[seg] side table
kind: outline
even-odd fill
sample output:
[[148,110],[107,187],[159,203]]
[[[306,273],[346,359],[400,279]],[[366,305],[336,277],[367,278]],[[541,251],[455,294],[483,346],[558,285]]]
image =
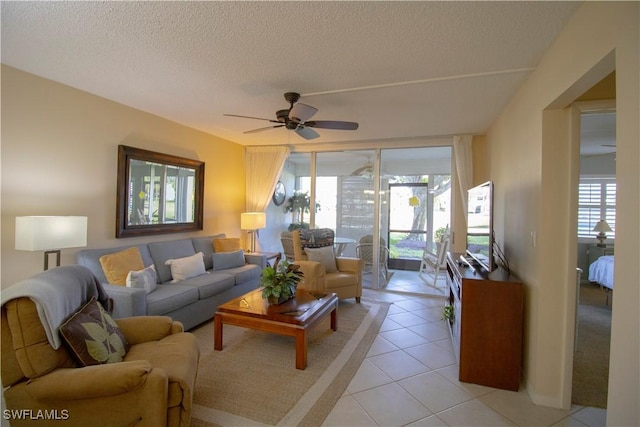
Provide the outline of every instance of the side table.
[[[275,265],[280,261],[281,257],[281,253],[279,252],[263,252],[258,251],[254,252],[246,252],[249,254],[254,255],[265,256],[267,261],[267,265],[271,266]],[[274,260],[273,264],[269,261]]]

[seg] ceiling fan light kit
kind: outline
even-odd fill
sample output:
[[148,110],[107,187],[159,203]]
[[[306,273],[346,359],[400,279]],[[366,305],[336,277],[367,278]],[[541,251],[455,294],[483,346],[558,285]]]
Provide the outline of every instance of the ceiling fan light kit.
[[276,111],[276,120],[263,118],[230,114],[225,114],[225,116],[263,120],[277,124],[274,125],[255,129],[243,132],[246,134],[251,133],[256,133],[276,128],[285,127],[286,129],[295,131],[298,135],[307,140],[313,139],[320,136],[313,128],[331,129],[338,130],[356,130],[359,124],[355,122],[337,121],[309,121],[318,111],[316,108],[302,103],[297,103],[300,97],[299,93],[291,92],[284,93],[285,100],[290,103],[290,108]]

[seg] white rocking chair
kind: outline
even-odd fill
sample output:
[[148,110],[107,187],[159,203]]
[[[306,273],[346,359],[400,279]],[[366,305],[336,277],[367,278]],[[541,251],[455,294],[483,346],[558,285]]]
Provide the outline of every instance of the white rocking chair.
[[449,227],[447,226],[440,242],[436,242],[436,253],[434,254],[430,252],[425,248],[419,271],[419,277],[427,284],[437,289],[441,289],[437,283],[439,273],[446,270],[446,254],[449,249],[449,244],[450,238]]

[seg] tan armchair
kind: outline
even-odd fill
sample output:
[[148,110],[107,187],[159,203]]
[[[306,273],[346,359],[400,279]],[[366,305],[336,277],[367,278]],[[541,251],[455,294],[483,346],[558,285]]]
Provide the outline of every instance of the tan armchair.
[[[348,257],[335,257],[337,271],[333,272],[327,272],[324,264],[316,261],[310,261],[304,248],[311,246],[318,247],[322,247],[320,243],[312,243],[302,238],[300,230],[295,230],[292,234],[295,263],[301,266],[304,276],[303,282],[300,286],[306,289],[312,290],[323,293],[336,293],[339,299],[355,298],[356,302],[359,303],[362,293],[362,273],[364,265],[361,259]],[[326,245],[333,247],[333,231],[328,229],[324,229],[330,236],[327,240]],[[312,230],[304,232],[307,233],[321,230]]]
[[[60,425],[60,419],[68,419],[69,425],[134,426],[188,426],[191,420],[192,400],[199,357],[199,348],[194,335],[183,332],[182,324],[164,316],[146,316],[116,319],[117,326],[131,345],[122,362],[80,367],[64,344],[56,349],[51,343],[33,298],[23,296],[7,300],[3,294],[1,317],[1,333],[2,381],[7,409],[31,414],[20,419],[13,417],[10,421],[12,426],[33,425],[36,414],[48,414],[49,420],[38,419],[37,425]],[[66,266],[46,271],[37,276],[38,285],[46,284],[51,272],[63,271],[62,278],[72,282],[72,286],[64,285],[65,292],[77,285],[77,291],[85,301],[96,291],[87,290],[87,281],[78,280],[75,284],[73,275],[84,267]],[[6,289],[28,284],[28,279]]]

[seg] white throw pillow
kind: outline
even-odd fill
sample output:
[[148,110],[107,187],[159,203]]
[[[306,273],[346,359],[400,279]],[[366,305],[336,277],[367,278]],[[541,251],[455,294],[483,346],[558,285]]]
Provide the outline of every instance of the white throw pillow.
[[197,253],[188,257],[166,260],[165,264],[170,266],[172,279],[172,282],[176,282],[200,275],[205,274],[206,272],[204,262],[204,256],[202,252]]
[[126,278],[126,286],[133,288],[140,288],[145,290],[147,294],[148,294],[155,290],[157,286],[157,275],[154,264],[144,269],[136,271],[130,271]]
[[324,265],[327,273],[337,272],[337,269],[334,251],[332,246],[326,246],[324,247],[316,248],[312,248],[306,247],[304,250],[306,253],[309,261],[313,261],[318,262]]

